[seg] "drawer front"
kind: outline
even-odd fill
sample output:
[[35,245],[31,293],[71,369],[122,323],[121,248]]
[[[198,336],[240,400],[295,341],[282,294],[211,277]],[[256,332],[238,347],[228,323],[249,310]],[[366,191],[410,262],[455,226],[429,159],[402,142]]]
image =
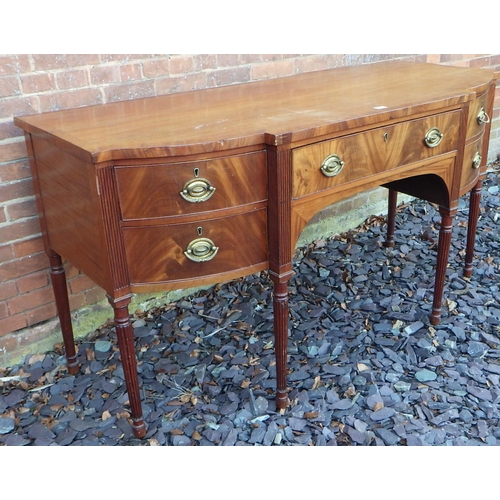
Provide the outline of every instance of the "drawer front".
[[465,148],[463,165],[461,174],[460,191],[460,195],[470,190],[476,184],[480,172],[480,168],[484,163],[484,162],[481,156],[482,146],[482,139],[479,139]]
[[[460,120],[460,110],[386,127],[298,148],[293,151],[293,195],[295,199],[350,182],[355,181],[414,162],[456,150]],[[341,169],[332,176],[325,175],[320,168],[329,155],[337,155],[338,159],[331,156],[332,170]],[[427,133],[435,128],[439,131],[431,135],[429,140],[432,146],[428,146],[424,139]],[[438,133],[444,134],[436,146],[432,145],[432,141],[439,138]]]
[[487,106],[488,96],[488,91],[480,96],[477,97],[471,105],[469,112],[468,120],[467,133],[467,138],[471,138],[479,134],[483,133],[486,124],[491,118],[485,111]]
[[[260,209],[240,215],[232,216],[195,223],[132,227],[123,228],[124,242],[131,283],[158,283],[176,280],[185,280],[220,274],[222,282],[224,274],[239,269],[243,269],[267,262],[267,209]],[[212,244],[218,249],[210,248]],[[191,254],[190,259],[185,253]]]
[[267,176],[265,151],[214,159],[172,164],[129,166],[116,166],[115,170],[122,216],[123,220],[151,219],[172,216],[199,213],[249,204],[267,200]]

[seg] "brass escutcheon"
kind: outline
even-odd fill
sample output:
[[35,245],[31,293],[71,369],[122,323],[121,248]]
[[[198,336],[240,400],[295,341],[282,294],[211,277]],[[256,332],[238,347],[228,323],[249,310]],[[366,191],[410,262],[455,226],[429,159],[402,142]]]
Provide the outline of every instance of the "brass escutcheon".
[[482,107],[479,112],[477,119],[477,121],[479,125],[486,124],[490,122],[490,119],[484,108]]
[[328,177],[332,177],[338,175],[343,168],[345,163],[339,156],[335,154],[331,154],[324,159],[320,169],[323,174]]
[[207,238],[197,238],[189,243],[188,247],[184,253],[189,260],[196,262],[205,262],[210,260],[214,258],[217,253],[219,249],[214,243],[213,241]]
[[182,198],[189,202],[193,203],[200,202],[204,202],[211,198],[214,193],[216,188],[212,186],[208,180],[199,177],[199,169],[195,167],[194,172],[194,179],[192,179],[185,184],[180,194]]
[[432,127],[434,128],[429,129],[425,135],[424,140],[425,144],[429,147],[432,148],[437,146],[441,141],[444,136],[444,134],[436,127]]
[[472,168],[474,169],[478,169],[480,166],[482,158],[478,151],[476,153],[472,162]]

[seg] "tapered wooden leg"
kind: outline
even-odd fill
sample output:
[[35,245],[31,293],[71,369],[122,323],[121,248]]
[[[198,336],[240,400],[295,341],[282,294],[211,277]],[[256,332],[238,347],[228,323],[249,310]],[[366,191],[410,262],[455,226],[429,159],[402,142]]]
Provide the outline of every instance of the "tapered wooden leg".
[[76,352],[70,312],[65,271],[63,266],[61,257],[56,253],[51,250],[48,254],[50,265],[50,272],[52,285],[54,293],[57,310],[65,348],[65,354],[67,363],[67,367],[70,374],[76,374],[79,370],[79,365]]
[[475,241],[477,226],[480,210],[480,206],[481,192],[483,181],[479,180],[475,187],[474,187],[470,193],[468,227],[467,238],[465,262],[464,273],[464,277],[471,277],[473,270],[473,264]]
[[124,371],[126,385],[130,404],[133,429],[134,435],[139,438],[143,438],[146,432],[146,427],[143,418],[138,379],[136,357],[133,330],[129,316],[128,306],[130,299],[115,300],[109,297],[107,298],[114,309],[114,314],[115,324],[122,364]]
[[274,311],[274,325],[275,347],[277,381],[276,402],[277,409],[285,409],[288,403],[286,374],[287,376],[287,352],[289,311],[288,296],[288,280],[285,282],[280,282],[279,278],[275,276],[271,276],[274,283],[273,305]]
[[395,243],[395,238],[394,240],[395,232],[395,223],[397,200],[398,192],[395,190],[389,188],[388,199],[387,231],[385,245],[387,247],[394,247]]
[[453,218],[456,213],[456,209],[452,210],[440,206],[439,210],[442,218],[439,235],[438,249],[435,282],[433,304],[430,320],[431,324],[436,325],[440,323],[445,278],[451,240]]

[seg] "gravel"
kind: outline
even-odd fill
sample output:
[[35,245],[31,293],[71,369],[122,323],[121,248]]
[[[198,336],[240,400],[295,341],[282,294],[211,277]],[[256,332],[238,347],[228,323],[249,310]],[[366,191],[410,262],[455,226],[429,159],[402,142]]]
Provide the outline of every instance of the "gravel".
[[177,302],[133,318],[143,407],[148,430],[143,441],[133,437],[126,390],[114,328],[105,325],[77,343],[81,373],[69,377],[61,350],[30,355],[20,364],[0,371],[0,444],[8,446],[93,446],[97,445],[178,446],[495,446],[500,440],[500,299],[499,256],[500,201],[497,175],[491,172],[486,179],[477,239],[474,275],[467,280],[462,273],[468,211],[466,199],[461,200],[455,223],[445,291],[446,298],[441,325],[431,326],[428,319],[431,307],[439,214],[432,204],[415,201],[398,208],[395,248],[384,248],[385,220],[374,216],[356,230],[297,249],[290,289],[289,384],[291,405],[284,411],[276,411],[274,394],[276,372],[272,328],[272,287],[266,273],[245,277],[183,298]]

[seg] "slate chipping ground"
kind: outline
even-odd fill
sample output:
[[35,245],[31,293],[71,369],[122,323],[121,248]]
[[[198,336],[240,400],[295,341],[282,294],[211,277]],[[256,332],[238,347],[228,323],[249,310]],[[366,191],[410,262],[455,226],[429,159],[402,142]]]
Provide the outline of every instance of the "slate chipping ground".
[[265,274],[250,276],[186,297],[176,303],[133,318],[144,412],[148,430],[144,440],[134,438],[129,421],[127,394],[113,327],[107,324],[78,343],[81,372],[68,377],[60,345],[50,353],[27,356],[23,364],[0,370],[0,444],[7,446],[172,445],[355,446],[475,446],[500,444],[500,198],[497,162],[485,183],[477,237],[474,273],[471,279],[462,278],[468,199],[463,198],[456,217],[445,290],[446,301],[441,324],[432,328],[428,320],[431,304],[439,215],[433,205],[416,201],[398,208],[395,249],[385,249],[383,243],[386,227],[384,218],[373,217],[354,231],[298,249],[294,265],[296,273],[290,284],[289,386],[291,406],[284,412],[276,412],[274,401],[275,373],[272,327],[272,287]]

